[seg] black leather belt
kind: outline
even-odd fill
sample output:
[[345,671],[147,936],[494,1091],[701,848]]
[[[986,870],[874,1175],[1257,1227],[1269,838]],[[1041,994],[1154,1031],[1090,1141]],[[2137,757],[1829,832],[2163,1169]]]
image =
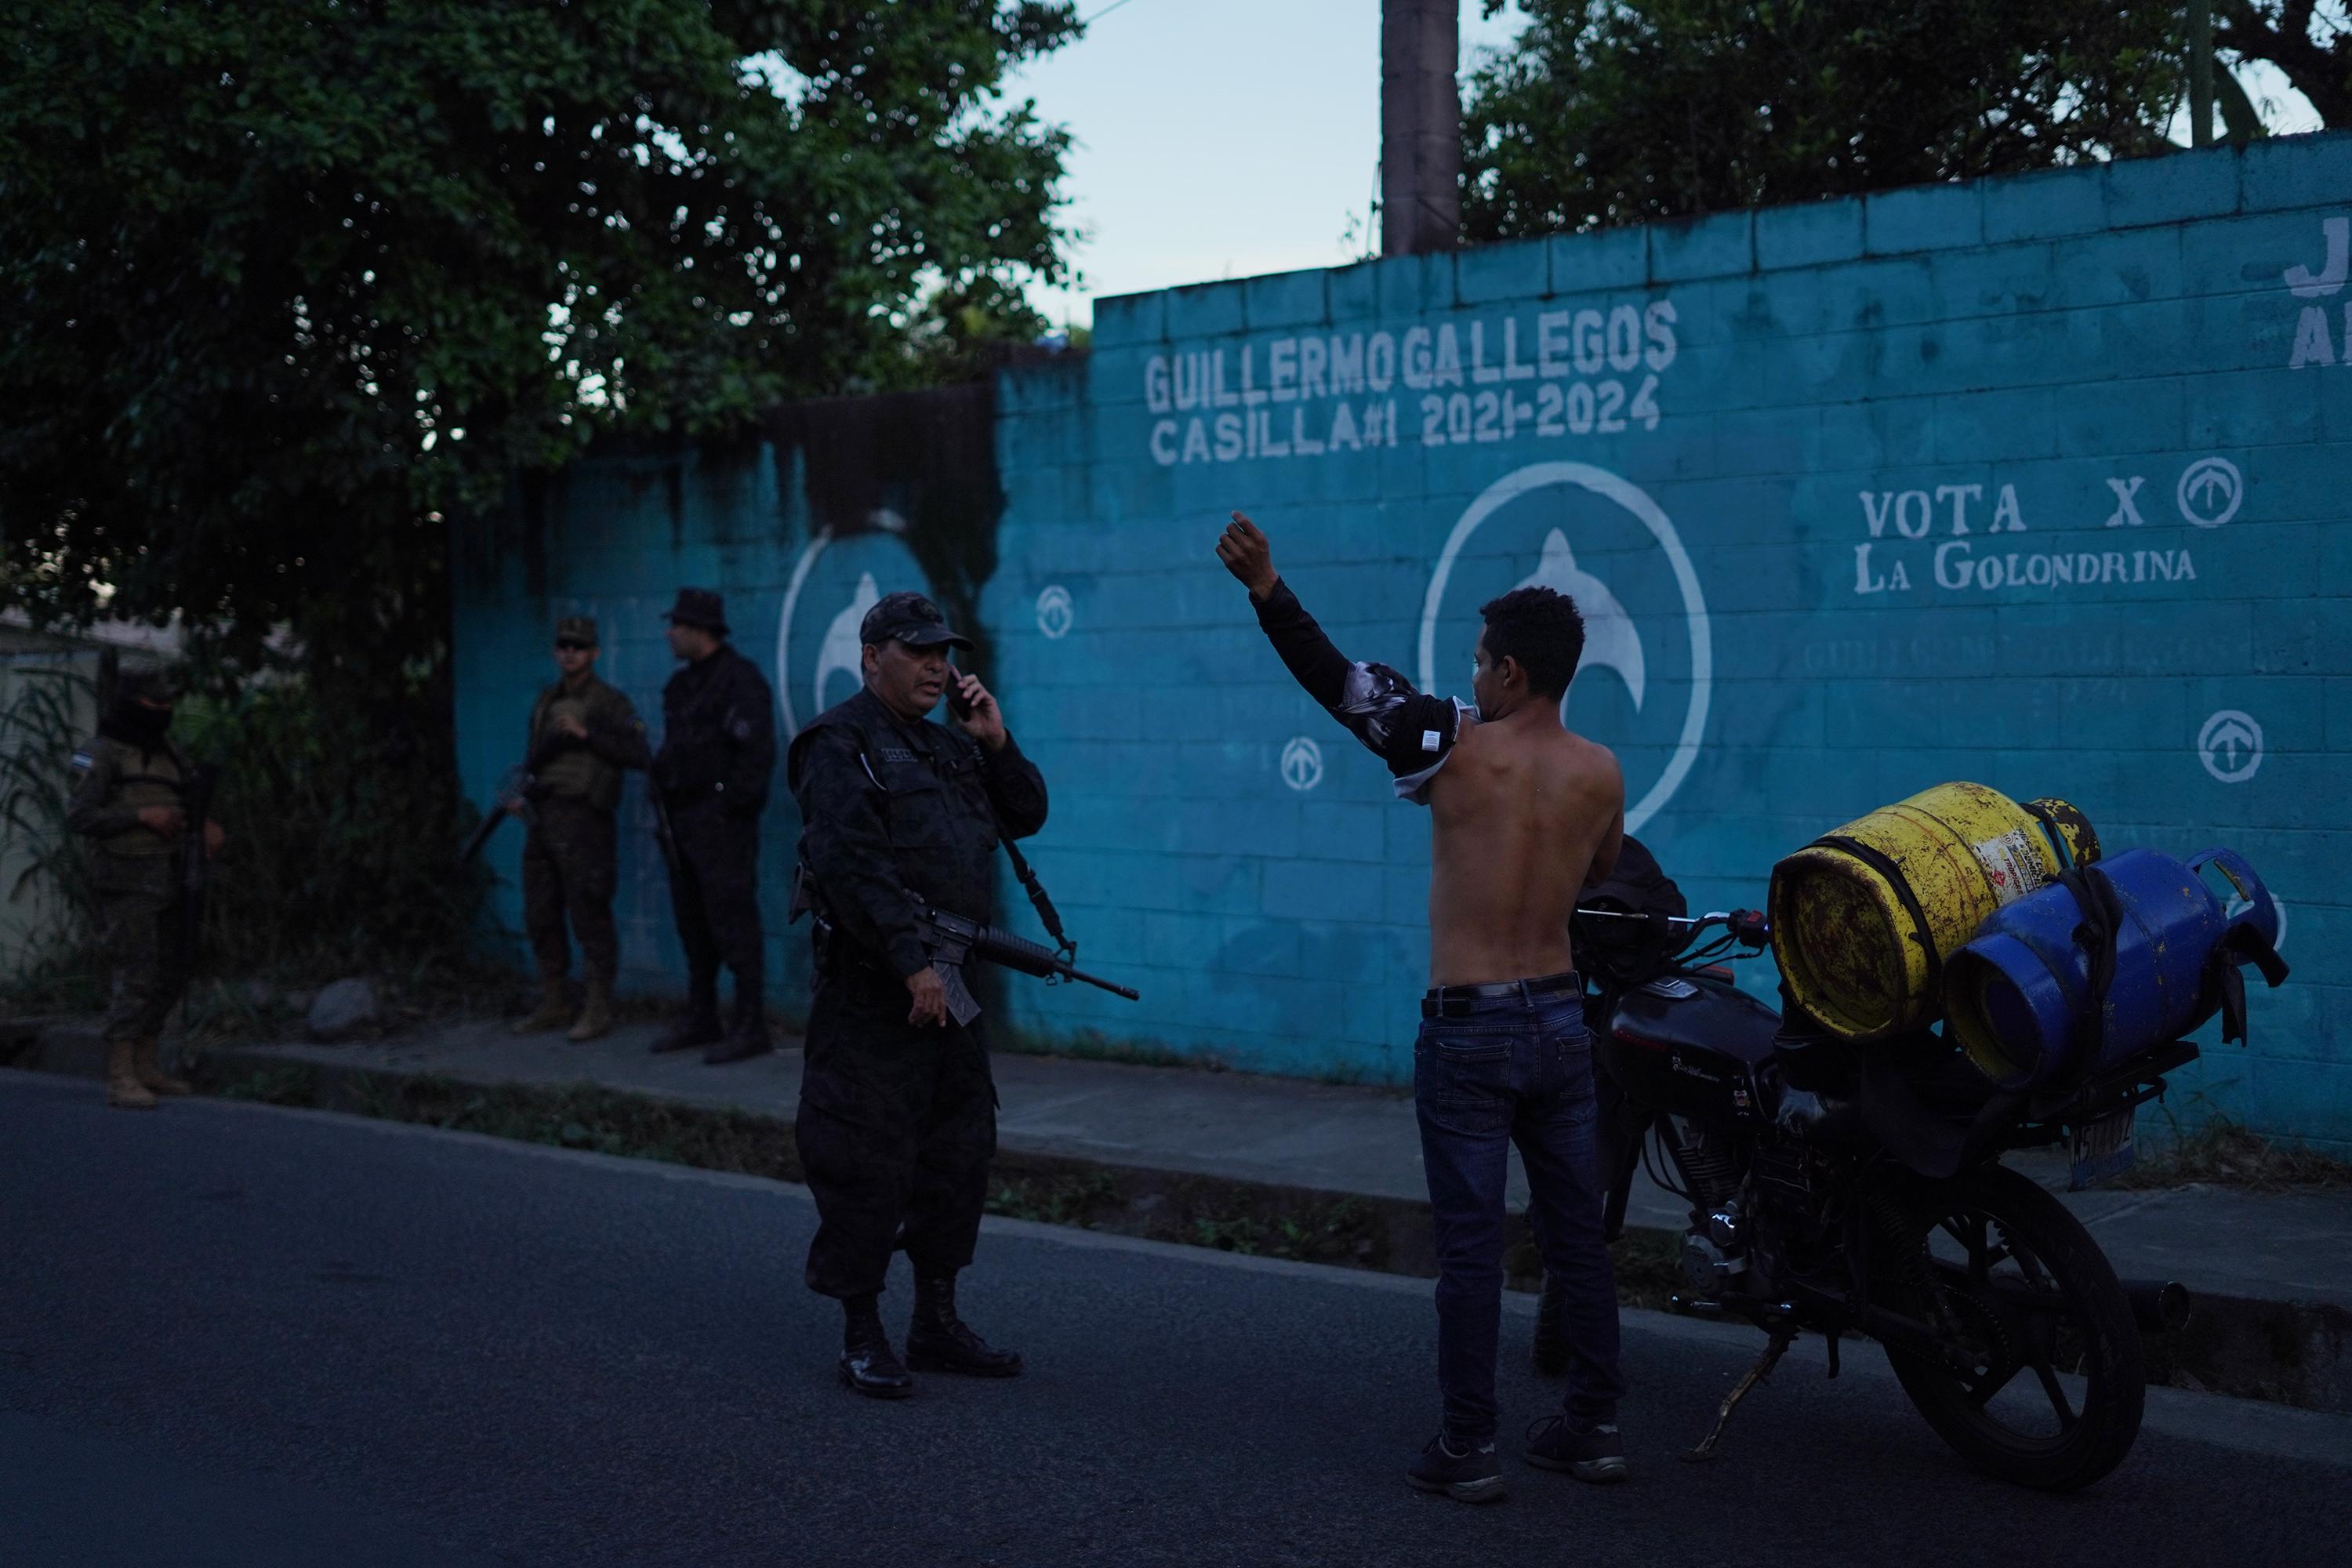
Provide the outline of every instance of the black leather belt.
[[1573,970],[1544,977],[1525,980],[1432,987],[1422,999],[1422,1015],[1424,1018],[1467,1016],[1476,1002],[1518,998],[1533,1004],[1563,996],[1582,997],[1583,985],[1580,975]]

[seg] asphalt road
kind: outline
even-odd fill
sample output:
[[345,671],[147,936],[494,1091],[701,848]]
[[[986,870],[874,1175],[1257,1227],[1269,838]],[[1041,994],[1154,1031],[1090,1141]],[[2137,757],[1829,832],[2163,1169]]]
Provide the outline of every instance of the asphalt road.
[[[2052,1499],[1986,1481],[1952,1457],[1904,1403],[1873,1350],[1851,1349],[1837,1384],[1801,1353],[1748,1405],[1715,1465],[1676,1463],[1756,1343],[1746,1331],[1628,1313],[1630,1485],[1600,1490],[1507,1459],[1510,1500],[1482,1510],[1408,1491],[1400,1472],[1435,1426],[1427,1285],[993,1221],[964,1296],[969,1318],[1030,1357],[1032,1374],[1006,1384],[927,1378],[914,1401],[875,1405],[834,1385],[838,1317],[799,1280],[813,1209],[788,1186],[307,1112],[196,1100],[142,1116],[104,1110],[94,1084],[0,1071],[0,1563],[11,1567],[913,1563],[918,1564],[1669,1563],[2341,1561],[2341,1504],[2352,1492],[2352,1421],[2193,1394],[2159,1394],[2126,1468],[2086,1494]],[[1504,1341],[1506,1438],[1558,1397],[1526,1369],[1529,1319],[1516,1302]]]

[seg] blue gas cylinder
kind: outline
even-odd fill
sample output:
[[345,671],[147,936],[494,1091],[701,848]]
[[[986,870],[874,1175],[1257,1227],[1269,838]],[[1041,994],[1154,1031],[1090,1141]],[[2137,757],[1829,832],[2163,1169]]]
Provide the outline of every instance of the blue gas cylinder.
[[[2134,847],[2097,862],[2121,909],[2113,975],[2102,1007],[2095,1072],[2196,1029],[2219,1005],[2206,979],[2212,956],[2234,925],[2248,923],[2269,943],[2278,935],[2277,906],[2250,866],[2232,850],[2212,849],[2186,863],[2153,850]],[[1945,967],[1945,998],[1949,1028],[1973,1065],[2004,1090],[2032,1088],[2072,1068],[2091,1016],[2090,954],[2074,936],[2084,917],[2069,888],[2053,885],[1997,910]],[[2219,876],[2231,897],[2220,899],[2204,879],[2209,869]]]

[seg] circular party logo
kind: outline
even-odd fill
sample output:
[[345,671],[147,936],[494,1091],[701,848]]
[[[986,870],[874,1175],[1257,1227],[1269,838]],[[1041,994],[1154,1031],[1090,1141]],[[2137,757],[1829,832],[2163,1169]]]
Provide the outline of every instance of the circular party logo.
[[[1586,647],[1562,710],[1580,732],[1612,748],[1624,767],[1627,793],[1626,830],[1636,831],[1667,804],[1690,771],[1704,738],[1712,681],[1711,627],[1697,574],[1671,520],[1647,493],[1614,473],[1580,462],[1545,462],[1522,468],[1488,487],[1461,516],[1444,547],[1426,593],[1420,628],[1418,680],[1423,691],[1467,691],[1472,653],[1481,628],[1477,606],[1518,586],[1544,585],[1574,598],[1586,624]],[[1439,680],[1440,654],[1450,662],[1446,681]]]

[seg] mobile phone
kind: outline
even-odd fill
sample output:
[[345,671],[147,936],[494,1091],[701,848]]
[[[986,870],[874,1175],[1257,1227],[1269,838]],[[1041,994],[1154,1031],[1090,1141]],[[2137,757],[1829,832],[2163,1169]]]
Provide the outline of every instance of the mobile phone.
[[950,714],[959,721],[969,720],[975,711],[975,707],[962,697],[960,688],[963,674],[951,661],[947,669],[948,681],[946,699]]

